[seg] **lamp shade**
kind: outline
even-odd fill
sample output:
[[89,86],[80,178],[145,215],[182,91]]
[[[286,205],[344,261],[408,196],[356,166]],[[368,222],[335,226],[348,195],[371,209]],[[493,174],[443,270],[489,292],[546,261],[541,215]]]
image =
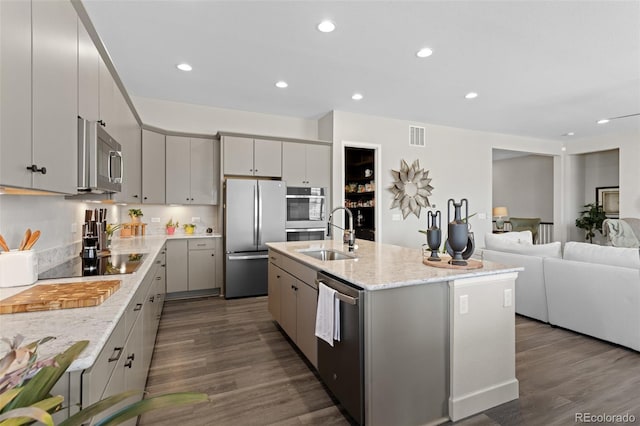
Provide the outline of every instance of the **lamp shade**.
[[492,213],[494,217],[503,217],[508,216],[508,211],[506,207],[494,207]]

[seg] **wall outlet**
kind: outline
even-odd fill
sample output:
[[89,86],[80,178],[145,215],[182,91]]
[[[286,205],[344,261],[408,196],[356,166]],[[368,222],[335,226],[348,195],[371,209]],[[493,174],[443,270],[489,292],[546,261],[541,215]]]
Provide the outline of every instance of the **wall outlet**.
[[392,221],[401,221],[402,219],[402,215],[400,214],[392,214]]
[[160,223],[160,218],[158,217],[152,217],[151,220],[152,223]]
[[70,232],[74,234],[77,233],[78,229],[78,227],[77,223],[71,223],[70,230]]
[[461,315],[466,314],[468,313],[469,309],[469,299],[468,295],[461,295],[459,301],[459,310]]
[[512,301],[512,296],[513,294],[512,289],[506,289],[505,288],[504,293],[503,307],[508,307],[512,306],[513,300]]
[[200,217],[192,217],[191,222],[194,223],[200,223],[201,220]]
[[482,212],[478,214],[478,218],[484,220],[488,217],[487,216],[486,213]]

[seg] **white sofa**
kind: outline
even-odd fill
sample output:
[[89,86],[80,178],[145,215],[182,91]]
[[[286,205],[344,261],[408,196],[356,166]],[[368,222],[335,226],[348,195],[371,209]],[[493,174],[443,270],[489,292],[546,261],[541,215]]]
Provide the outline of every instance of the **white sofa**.
[[517,313],[640,351],[640,254],[639,249],[604,246],[575,242],[566,243],[563,255],[560,255],[560,242],[542,245],[531,245],[524,239],[517,241],[498,241],[488,234],[485,238],[486,247],[482,253],[484,259],[524,267],[516,282],[515,308]]
[[603,246],[568,241],[565,246],[563,259],[544,259],[544,278],[548,305],[549,323],[631,348],[640,352],[640,257],[638,249]]

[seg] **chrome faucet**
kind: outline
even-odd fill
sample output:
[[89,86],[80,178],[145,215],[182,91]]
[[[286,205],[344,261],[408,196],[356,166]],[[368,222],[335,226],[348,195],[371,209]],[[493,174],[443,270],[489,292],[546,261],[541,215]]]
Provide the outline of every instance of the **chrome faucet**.
[[347,208],[342,206],[340,206],[333,209],[329,216],[327,226],[327,237],[332,238],[332,226],[344,231],[345,229],[339,226],[332,223],[333,213],[338,210],[343,209],[345,210],[349,217],[349,231],[348,229],[349,237],[348,241],[349,247],[350,252],[354,251],[355,239],[355,234],[353,224],[353,215],[351,211]]

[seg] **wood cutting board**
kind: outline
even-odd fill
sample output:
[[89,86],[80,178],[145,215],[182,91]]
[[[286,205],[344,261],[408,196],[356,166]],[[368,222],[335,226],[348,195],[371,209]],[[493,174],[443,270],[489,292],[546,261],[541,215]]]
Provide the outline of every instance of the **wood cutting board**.
[[108,281],[96,281],[71,283],[43,284],[37,285],[0,301],[0,314],[7,314],[65,309],[98,306],[120,288],[121,280],[110,280]]

